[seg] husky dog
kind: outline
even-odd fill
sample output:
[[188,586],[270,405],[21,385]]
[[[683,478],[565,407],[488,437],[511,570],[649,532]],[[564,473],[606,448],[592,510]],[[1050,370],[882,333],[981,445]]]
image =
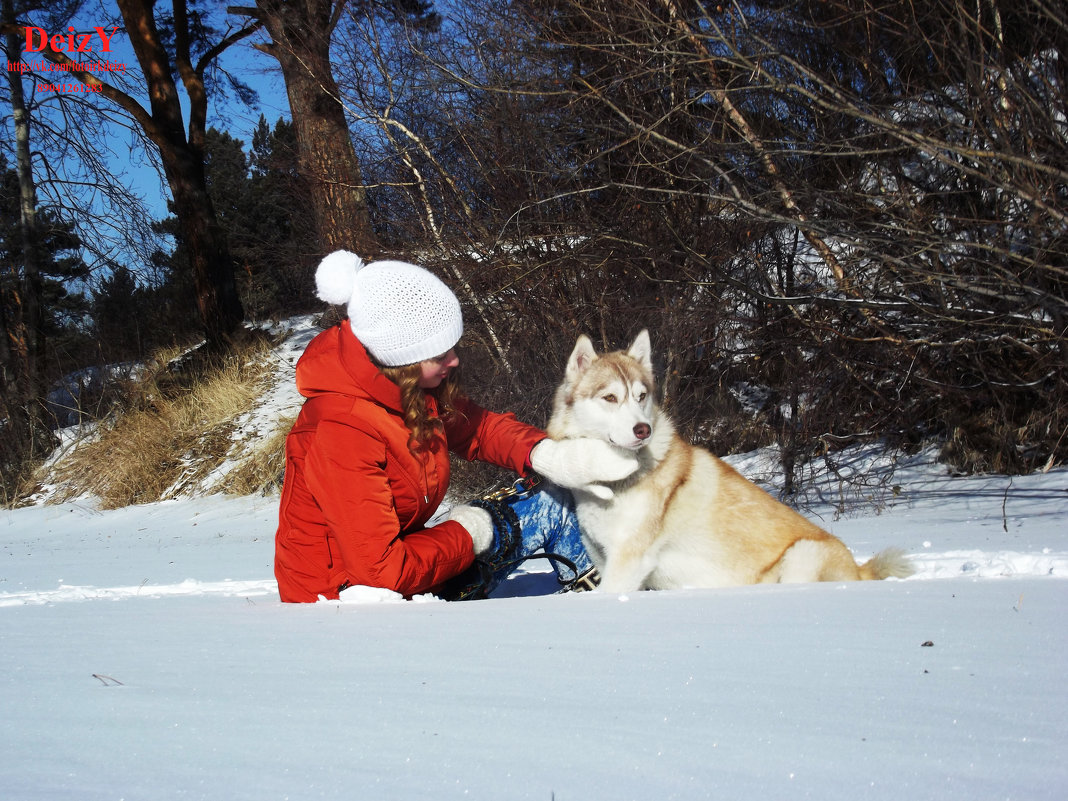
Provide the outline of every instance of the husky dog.
[[763,491],[713,454],[683,441],[655,400],[649,334],[642,330],[628,350],[597,355],[588,337],[580,336],[568,362],[564,381],[556,392],[548,433],[552,438],[597,437],[635,454],[640,468],[630,477],[610,486],[614,494],[608,499],[589,491],[575,490],[578,518],[584,542],[601,575],[600,590],[611,592],[783,582],[841,581],[909,576],[913,571],[901,549],[887,549],[859,567],[845,544]]

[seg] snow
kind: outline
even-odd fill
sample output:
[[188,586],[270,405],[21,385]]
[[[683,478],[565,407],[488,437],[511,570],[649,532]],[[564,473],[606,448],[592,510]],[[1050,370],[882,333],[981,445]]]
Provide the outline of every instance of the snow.
[[[103,512],[89,500],[0,512],[0,799],[534,799],[538,801],[654,799],[1058,799],[1068,797],[1068,626],[1068,468],[1025,477],[952,477],[926,453],[883,462],[859,451],[839,472],[855,479],[862,463],[879,470],[867,484],[844,483],[834,474],[812,476],[802,510],[846,541],[861,560],[888,545],[906,548],[920,570],[907,580],[641,593],[556,595],[548,573],[521,572],[490,601],[450,603],[354,587],[341,601],[287,606],[277,600],[272,568],[277,498],[204,495]],[[766,452],[730,460],[774,491],[775,475]]]

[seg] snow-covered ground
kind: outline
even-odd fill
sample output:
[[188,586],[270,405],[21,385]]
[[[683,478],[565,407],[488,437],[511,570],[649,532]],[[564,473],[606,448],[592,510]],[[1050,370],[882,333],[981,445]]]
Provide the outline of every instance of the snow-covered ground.
[[[398,601],[378,592],[311,606],[278,602],[271,569],[277,499],[207,495],[101,513],[88,501],[0,512],[0,799],[43,799],[532,799],[540,801],[651,799],[1068,799],[1068,469],[1022,477],[954,478],[923,454],[896,462],[864,489],[824,477],[815,482],[804,511],[845,540],[860,559],[893,544],[912,553],[920,572],[909,580],[649,593],[554,595],[551,576],[520,573],[493,600],[458,604]],[[767,453],[730,460],[757,480],[767,472]],[[872,463],[860,452],[847,471]]]

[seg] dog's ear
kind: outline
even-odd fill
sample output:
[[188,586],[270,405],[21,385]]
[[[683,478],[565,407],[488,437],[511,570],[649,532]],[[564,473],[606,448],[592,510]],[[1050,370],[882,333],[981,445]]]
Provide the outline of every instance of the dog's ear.
[[643,329],[637,336],[628,350],[627,355],[638,361],[648,370],[652,371],[650,337],[647,330]]
[[591,340],[585,335],[580,335],[570,356],[566,370],[566,377],[569,382],[573,382],[587,370],[589,366],[597,357]]

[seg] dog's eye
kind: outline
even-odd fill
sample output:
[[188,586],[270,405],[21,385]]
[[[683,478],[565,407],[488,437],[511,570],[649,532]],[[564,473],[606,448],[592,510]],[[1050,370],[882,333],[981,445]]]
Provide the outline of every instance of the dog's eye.
[[603,400],[608,403],[615,404],[619,402],[615,394],[608,394],[603,396]]
[[646,398],[647,394],[646,392],[640,392],[637,398],[638,403],[643,403]]

